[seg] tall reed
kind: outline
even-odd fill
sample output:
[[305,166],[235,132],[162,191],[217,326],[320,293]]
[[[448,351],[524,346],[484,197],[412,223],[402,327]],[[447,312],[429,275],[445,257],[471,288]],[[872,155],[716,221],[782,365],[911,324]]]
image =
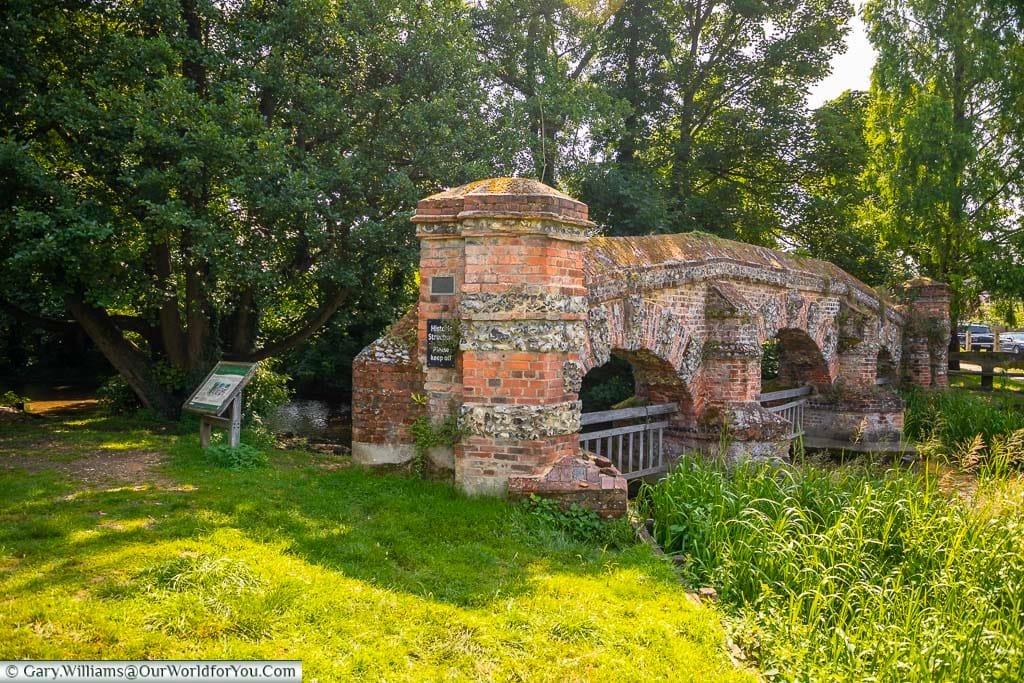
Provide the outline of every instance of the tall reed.
[[978,472],[984,477],[999,476],[1024,463],[1024,411],[1017,406],[1003,404],[996,397],[976,395],[962,390],[931,391],[915,388],[903,393],[906,402],[904,436],[917,443],[918,451],[926,457],[943,459],[965,470]]
[[1024,680],[1024,505],[1017,504],[980,514],[968,502],[939,493],[935,479],[925,474],[848,465],[830,472],[809,467],[740,466],[728,472],[702,458],[685,458],[668,478],[641,491],[641,507],[655,522],[655,538],[669,551],[686,553],[688,580],[695,585],[714,585],[735,619],[737,642],[758,659],[763,670],[784,680],[931,680],[992,681]]

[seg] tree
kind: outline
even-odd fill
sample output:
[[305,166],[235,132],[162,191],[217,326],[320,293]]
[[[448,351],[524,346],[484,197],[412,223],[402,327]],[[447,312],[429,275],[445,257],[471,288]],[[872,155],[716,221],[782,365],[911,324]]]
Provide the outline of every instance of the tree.
[[[868,115],[869,175],[875,200],[871,204],[872,217],[890,245],[906,254],[921,273],[952,285],[952,318],[957,322],[970,312],[983,288],[995,294],[1024,292],[1024,247],[1020,200],[1024,186],[1024,76],[1024,48],[1020,10],[999,0],[872,0],[865,5],[865,19],[879,56],[873,73],[872,100]],[[957,344],[954,325],[951,346]]]
[[[793,218],[793,193],[799,176],[798,155],[807,135],[804,99],[810,85],[826,74],[830,57],[839,49],[851,9],[847,0],[787,0],[769,3],[758,0],[643,0],[624,4],[609,27],[597,67],[599,78],[612,84],[612,91],[622,105],[622,121],[595,126],[600,161],[589,170],[581,183],[584,199],[596,207],[595,218],[611,229],[626,233],[701,230],[761,243],[774,243],[775,234]],[[643,215],[642,194],[658,209]]]
[[562,162],[570,146],[582,148],[582,130],[600,106],[601,92],[589,79],[591,65],[598,49],[601,34],[613,10],[600,4],[565,0],[496,0],[479,4],[473,13],[478,47],[492,97],[490,113],[497,121],[494,129],[508,133],[496,144],[505,147],[501,165],[531,175],[552,186],[559,184]]
[[885,286],[904,279],[906,274],[898,254],[885,247],[873,225],[864,219],[864,207],[870,197],[864,178],[869,152],[865,134],[867,109],[869,105],[868,93],[860,91],[847,91],[812,112],[812,139],[801,161],[803,169],[799,184],[798,217],[789,227],[784,239],[805,253],[832,262],[872,286]]
[[236,4],[196,0],[143,0],[135,4],[14,0],[6,5],[2,51],[4,100],[0,107],[4,133],[0,141],[0,277],[5,308],[41,321],[65,314],[84,329],[147,406],[167,415],[176,415],[182,389],[197,380],[221,354],[252,361],[284,352],[310,338],[340,308],[403,279],[416,250],[406,211],[441,179],[452,184],[487,172],[466,161],[476,156],[475,116],[481,99],[466,8],[456,0],[355,0],[341,4],[323,0],[245,0]]

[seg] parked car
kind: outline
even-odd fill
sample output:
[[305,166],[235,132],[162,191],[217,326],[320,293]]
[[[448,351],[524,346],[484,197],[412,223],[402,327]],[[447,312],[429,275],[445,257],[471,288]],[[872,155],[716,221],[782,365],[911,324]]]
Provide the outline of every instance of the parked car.
[[983,324],[975,323],[971,323],[967,325],[961,325],[958,329],[958,336],[960,347],[966,350],[966,332],[969,328],[971,335],[971,351],[992,351],[994,346],[994,336],[990,326]]
[[1011,352],[1017,354],[1024,354],[1024,331],[1019,331],[1000,333],[1000,346],[1002,351],[1007,352]]

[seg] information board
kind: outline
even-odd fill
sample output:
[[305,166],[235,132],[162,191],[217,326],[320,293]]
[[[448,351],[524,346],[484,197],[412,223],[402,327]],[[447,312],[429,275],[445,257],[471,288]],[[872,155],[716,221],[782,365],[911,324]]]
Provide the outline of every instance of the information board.
[[427,367],[446,368],[455,368],[456,344],[456,336],[451,322],[439,319],[427,319]]
[[218,415],[222,413],[248,382],[259,363],[219,362],[184,405],[185,410],[192,412],[210,415]]

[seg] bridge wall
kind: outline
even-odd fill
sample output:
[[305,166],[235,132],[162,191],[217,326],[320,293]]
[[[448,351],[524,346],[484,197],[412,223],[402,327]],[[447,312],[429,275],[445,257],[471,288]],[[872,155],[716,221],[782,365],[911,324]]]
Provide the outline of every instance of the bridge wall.
[[[519,179],[495,179],[466,185],[420,201],[414,220],[421,241],[420,294],[416,309],[358,357],[354,366],[354,458],[367,464],[394,463],[413,456],[410,424],[422,414],[437,422],[456,414],[467,432],[452,452],[455,482],[471,493],[523,495],[542,492],[585,503],[611,516],[625,509],[625,482],[603,462],[579,451],[580,383],[586,372],[617,354],[633,365],[638,395],[653,402],[675,401],[681,406],[669,432],[676,451],[695,449],[729,458],[786,458],[788,423],[760,406],[762,343],[783,338],[781,381],[815,387],[804,419],[821,439],[883,442],[900,437],[903,404],[888,387],[876,386],[879,357],[908,382],[930,386],[945,386],[945,342],[948,338],[948,289],[930,281],[909,282],[900,305],[894,305],[834,265],[705,235],[689,234],[620,238],[595,237],[585,205],[537,182]],[[456,346],[449,368],[427,359],[432,332],[429,321],[441,321]]]

